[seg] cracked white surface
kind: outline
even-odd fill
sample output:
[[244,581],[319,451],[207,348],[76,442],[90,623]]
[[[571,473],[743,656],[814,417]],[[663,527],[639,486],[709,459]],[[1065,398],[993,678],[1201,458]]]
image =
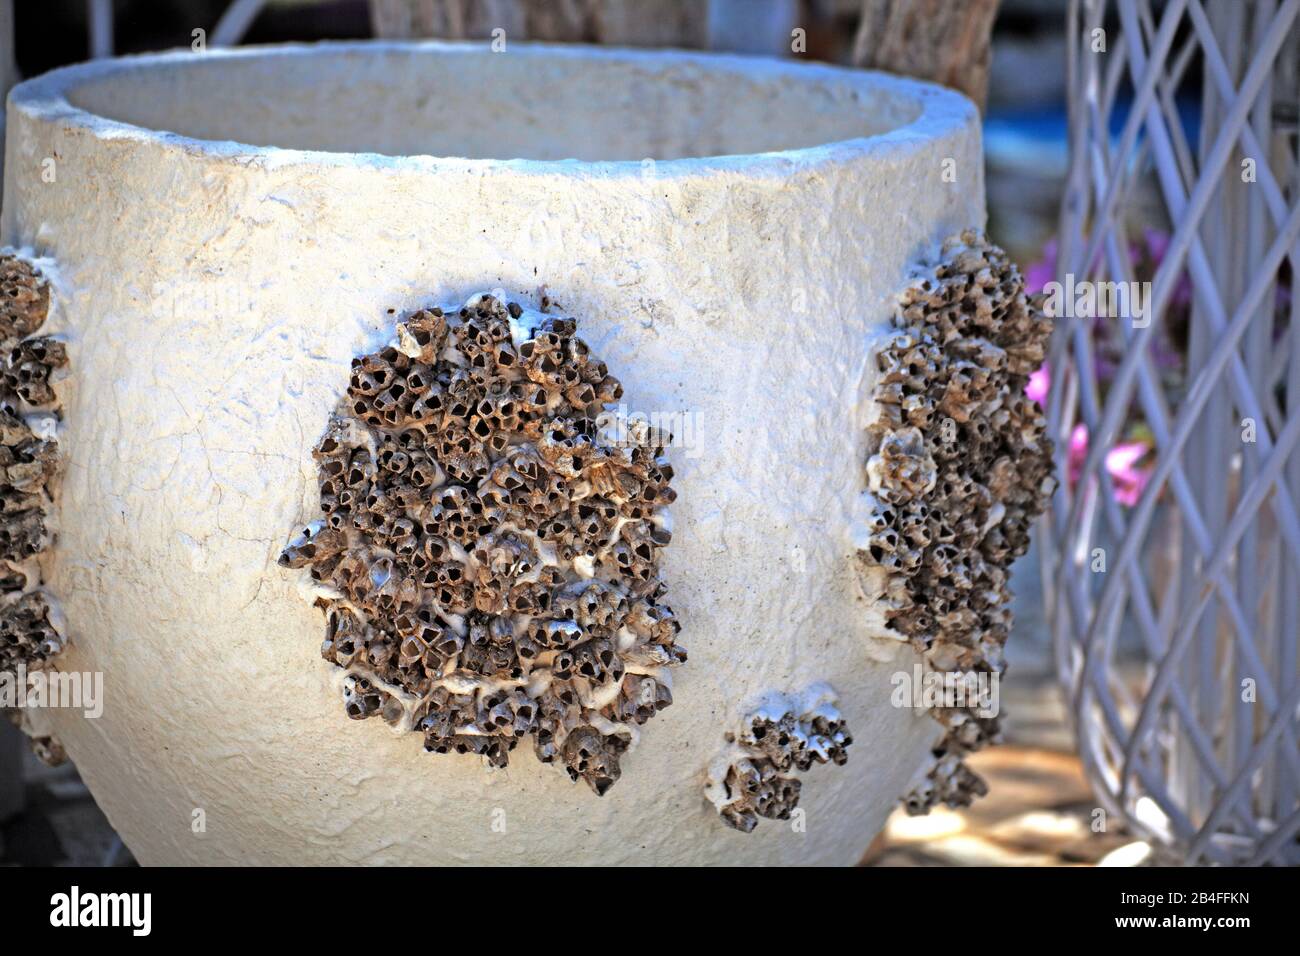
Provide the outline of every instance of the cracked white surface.
[[[913,663],[909,649],[862,640],[870,614],[856,594],[851,526],[859,505],[864,354],[920,248],[984,218],[975,110],[954,94],[874,74],[678,54],[541,52],[511,43],[511,60],[441,45],[373,51],[188,54],[80,66],[16,88],[10,109],[2,240],[32,246],[61,263],[75,389],[68,390],[62,532],[50,573],[77,638],[62,666],[105,672],[106,712],[96,721],[45,713],[111,820],[144,863],[854,862],[879,827],[931,743],[930,722],[888,706],[890,672]],[[601,801],[531,760],[485,778],[476,757],[426,758],[416,737],[358,734],[338,707],[329,665],[317,657],[322,621],[274,564],[287,531],[315,506],[313,446],[347,381],[348,363],[392,331],[384,310],[457,299],[486,286],[536,306],[542,281],[624,383],[629,408],[695,414],[698,449],[673,449],[676,534],[663,562],[692,662],[677,676],[673,704],[625,761],[624,781]],[[531,109],[545,111],[548,84],[576,97],[570,70],[585,55],[604,58],[603,101],[632,103],[649,82],[663,109],[594,120],[580,144],[529,118],[538,155],[687,156],[696,148],[780,148],[793,121],[810,137],[911,122],[885,135],[765,156],[661,161],[647,179],[642,164],[448,160],[253,148],[152,133],[75,110],[63,97],[80,83],[116,83],[139,94],[134,118],[187,132],[256,130],[293,115],[292,143],[330,146],[344,115],[381,150],[407,151],[404,128],[420,124],[397,103],[380,118],[321,109],[340,76],[419,87],[421,63],[468,57],[440,86],[449,132],[426,147],[452,154],[489,150],[456,123],[514,131],[521,100],[491,95],[479,69],[525,70]],[[802,686],[830,681],[856,739],[852,760],[806,794],[807,833],[773,825],[746,836],[721,828],[700,787],[720,734],[762,688]],[[281,97],[238,96],[219,117],[184,76],[201,59],[203,71],[234,63],[245,87]],[[724,94],[735,105],[736,127],[724,135],[697,121]],[[41,159],[57,156],[57,184],[41,182]],[[959,184],[940,181],[942,159],[956,158]],[[491,831],[494,808],[506,811],[507,835]],[[191,832],[193,809],[206,811],[207,833]],[[500,149],[531,141],[502,133]]]

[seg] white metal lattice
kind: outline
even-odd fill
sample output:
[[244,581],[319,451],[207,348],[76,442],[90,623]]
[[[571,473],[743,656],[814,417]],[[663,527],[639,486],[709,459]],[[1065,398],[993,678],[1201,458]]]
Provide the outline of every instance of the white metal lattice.
[[[1043,567],[1061,681],[1067,691],[1085,767],[1105,809],[1192,863],[1300,863],[1300,678],[1300,300],[1290,294],[1300,254],[1300,163],[1297,159],[1296,112],[1300,0],[1072,0],[1068,23],[1071,165],[1061,216],[1056,278],[1065,286],[1142,280],[1132,239],[1138,227],[1162,217],[1169,231],[1143,311],[1060,318],[1049,361],[1052,381],[1048,412],[1062,482],[1043,530]],[[1121,502],[1109,459],[1137,422],[1152,448],[1145,486],[1135,501]]]

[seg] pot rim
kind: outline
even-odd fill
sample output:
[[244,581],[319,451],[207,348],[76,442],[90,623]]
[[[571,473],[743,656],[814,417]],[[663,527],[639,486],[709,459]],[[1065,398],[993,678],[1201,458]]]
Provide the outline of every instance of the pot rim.
[[[122,121],[75,106],[68,96],[79,87],[117,74],[165,68],[196,57],[238,60],[385,52],[492,56],[485,41],[422,40],[418,41],[359,40],[257,45],[214,49],[199,53],[186,49],[123,56],[60,67],[14,86],[8,96],[8,110],[43,122],[62,124],[64,131],[178,150],[197,157],[231,159],[277,167],[289,165],[336,166],[393,171],[510,171],[515,173],[616,178],[641,177],[644,160],[545,160],[522,158],[468,158],[425,154],[389,155],[371,151],[347,152],[254,145],[232,140],[204,139]],[[657,175],[676,176],[743,170],[747,175],[788,174],[791,168],[848,162],[889,153],[908,152],[979,124],[978,110],[966,96],[934,83],[877,71],[768,57],[659,48],[646,49],[592,45],[513,42],[510,54],[546,58],[624,61],[634,66],[678,65],[739,74],[742,78],[769,81],[786,75],[803,83],[836,82],[861,92],[880,93],[913,101],[921,109],[910,122],[880,133],[789,149],[654,160]]]

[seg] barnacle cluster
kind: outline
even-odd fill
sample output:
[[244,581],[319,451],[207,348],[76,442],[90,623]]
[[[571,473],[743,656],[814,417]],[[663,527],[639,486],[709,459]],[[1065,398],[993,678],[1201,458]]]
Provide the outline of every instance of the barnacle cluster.
[[666,667],[686,660],[658,567],[658,554],[671,538],[665,507],[674,499],[664,448],[670,436],[646,427],[631,427],[607,441],[603,413],[623,389],[578,336],[574,319],[548,316],[480,294],[459,310],[421,309],[399,324],[392,345],[354,360],[349,388],[316,449],[322,517],[282,552],[281,565],[308,569],[328,621],[322,655],[340,669],[346,713],[357,720],[378,715],[397,729],[419,731],[430,753],[473,753],[502,768],[518,742],[531,735],[535,753],[603,795],[620,776],[620,758],[642,724],[673,702]]
[[49,283],[30,262],[13,254],[0,254],[0,447],[0,673],[43,669],[63,648],[64,640],[51,621],[52,608],[43,589],[37,555],[49,545],[50,533],[47,523],[57,466],[54,432],[60,415],[50,377],[68,362],[64,345],[56,339],[34,335],[46,321],[50,303]]
[[760,818],[788,820],[799,802],[802,783],[793,773],[808,770],[816,763],[842,765],[848,760],[847,747],[853,742],[835,705],[836,697],[829,687],[820,683],[797,697],[772,695],[746,717],[740,731],[727,734],[728,750],[710,767],[705,792],[726,824],[744,833],[752,832]]
[[[1004,252],[971,230],[945,242],[941,261],[902,295],[895,331],[877,354],[879,375],[874,396],[880,414],[869,430],[870,455],[866,470],[871,506],[869,536],[859,556],[864,567],[885,571],[884,599],[889,626],[911,642],[931,670],[966,675],[986,673],[995,681],[1005,669],[1002,650],[1011,624],[1008,584],[1010,564],[1028,548],[1030,528],[1056,485],[1051,472],[1051,447],[1040,408],[1024,394],[1029,375],[1041,364],[1051,324],[1036,303],[1027,300],[1020,275]],[[923,813],[938,802],[960,807],[987,790],[982,780],[965,765],[964,757],[997,737],[998,719],[962,705],[931,710],[945,730],[926,778],[903,799],[910,813]]]

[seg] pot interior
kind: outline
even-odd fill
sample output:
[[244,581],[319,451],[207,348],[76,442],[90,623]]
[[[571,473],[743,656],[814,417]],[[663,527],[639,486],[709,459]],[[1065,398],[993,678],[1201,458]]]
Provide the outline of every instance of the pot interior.
[[496,159],[662,160],[789,150],[881,134],[913,122],[923,112],[920,97],[872,73],[767,60],[692,54],[515,45],[495,54],[484,44],[381,44],[242,49],[234,54],[149,57],[128,60],[70,86],[66,97],[76,107],[120,122],[199,139],[318,151]]

